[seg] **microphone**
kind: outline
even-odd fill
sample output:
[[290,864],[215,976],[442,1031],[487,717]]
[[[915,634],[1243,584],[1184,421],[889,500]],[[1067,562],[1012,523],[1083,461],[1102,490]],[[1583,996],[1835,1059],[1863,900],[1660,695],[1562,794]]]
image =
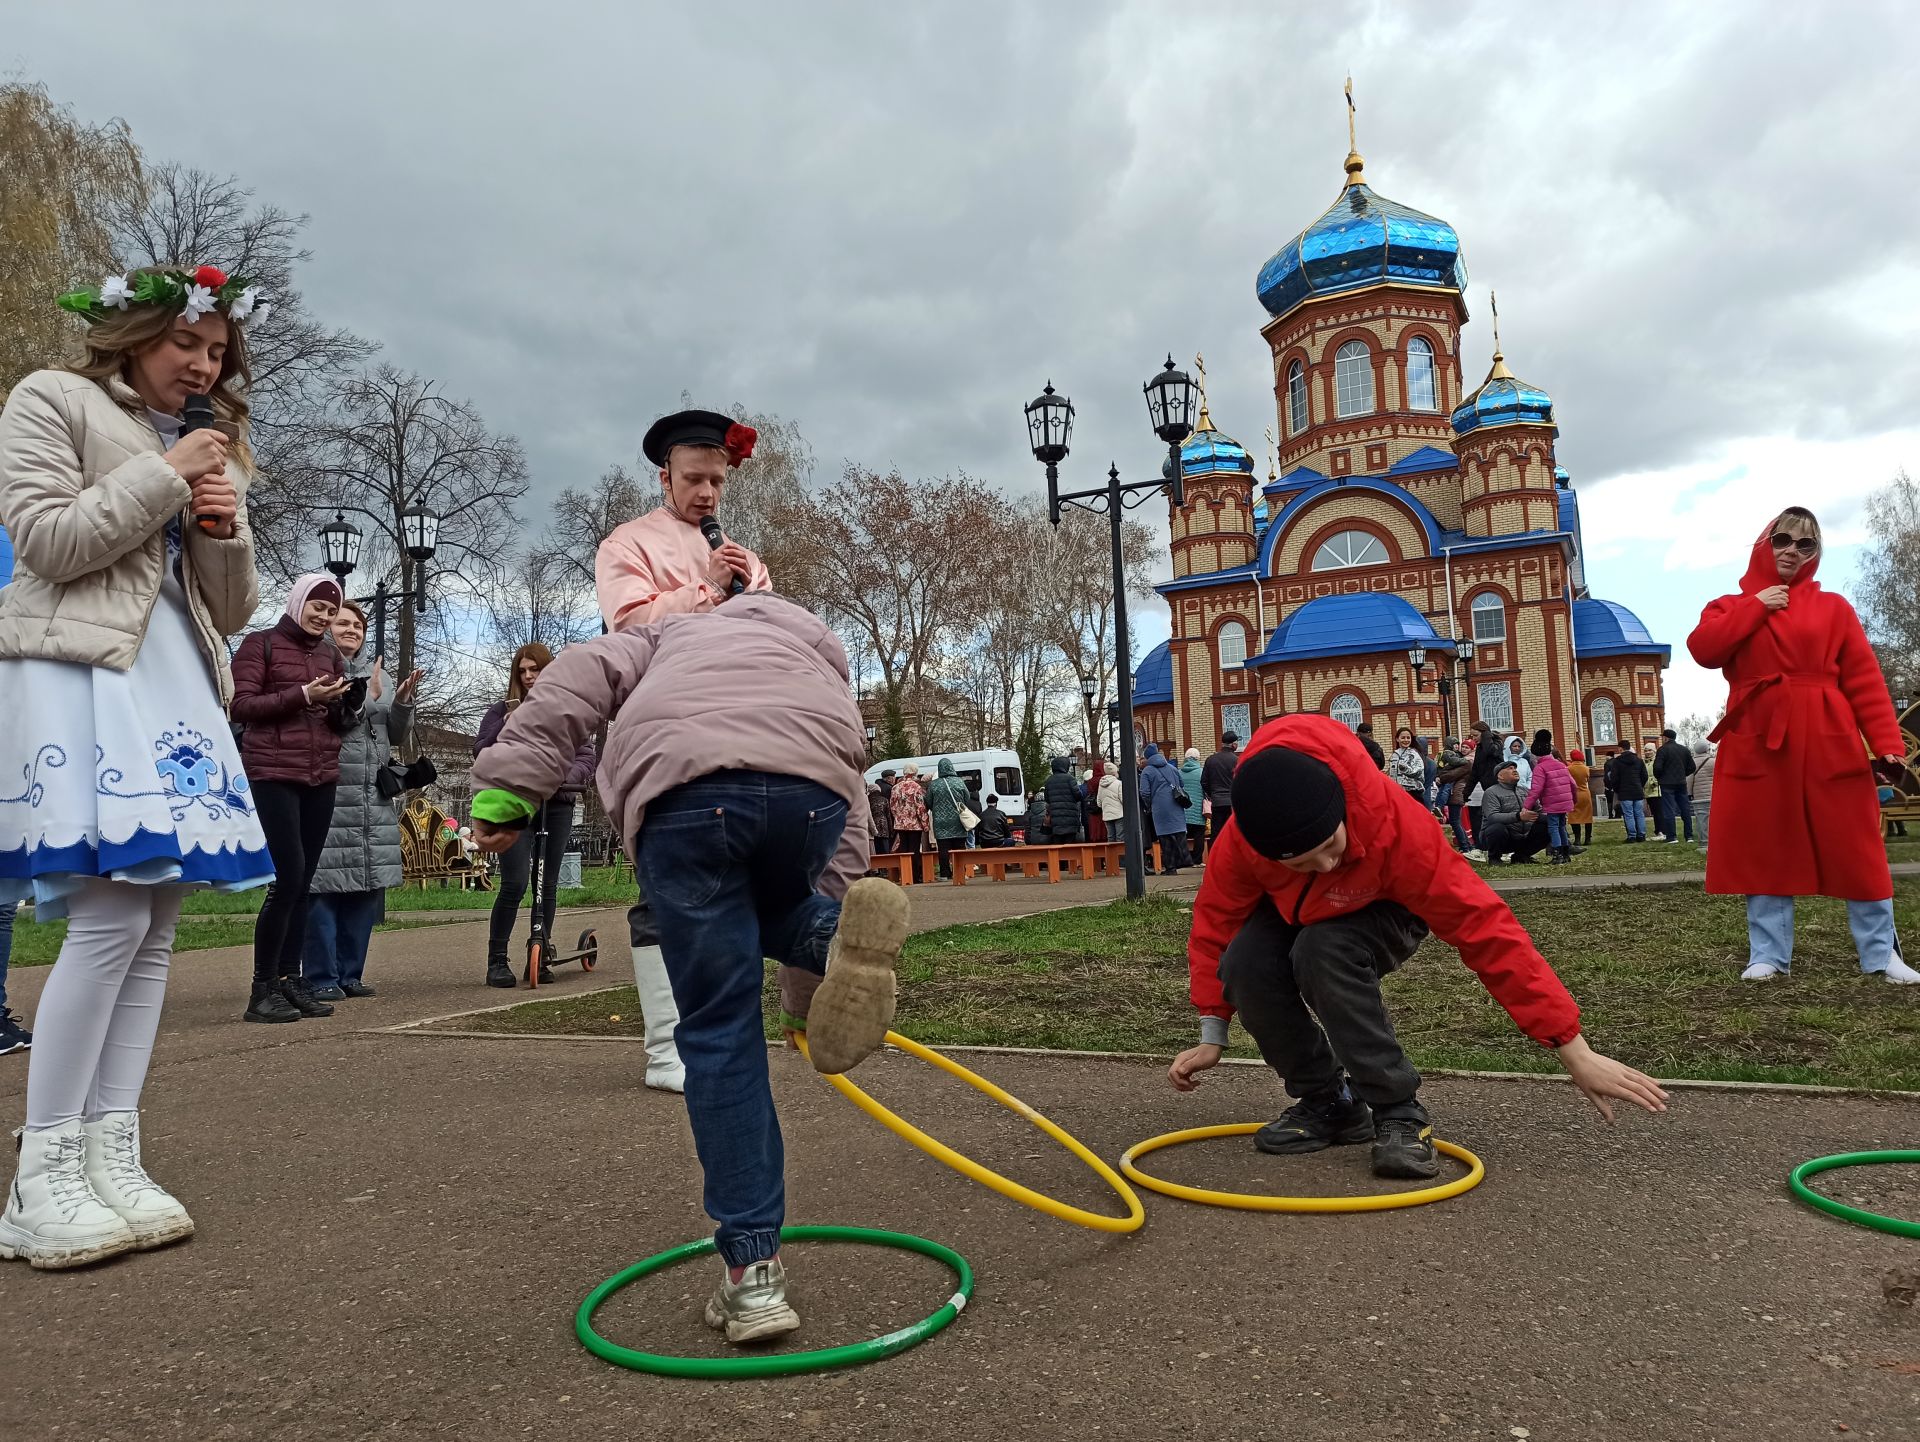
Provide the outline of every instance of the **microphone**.
[[[710,548],[717,551],[725,543],[722,530],[716,518],[709,513],[700,520],[700,529]],[[745,590],[745,581],[736,572],[732,576],[729,595],[740,595]]]
[[[205,395],[187,395],[182,412],[183,425],[181,431],[182,438],[196,431],[212,428],[216,425],[216,417],[210,398]],[[219,518],[209,515],[200,515],[195,518],[198,525],[205,531],[211,532],[218,527]]]

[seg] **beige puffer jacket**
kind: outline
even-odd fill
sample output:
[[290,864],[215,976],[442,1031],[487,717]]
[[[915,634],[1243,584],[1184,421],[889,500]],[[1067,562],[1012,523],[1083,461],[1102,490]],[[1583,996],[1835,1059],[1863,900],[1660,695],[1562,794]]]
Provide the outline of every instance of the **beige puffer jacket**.
[[16,567],[12,582],[0,590],[0,658],[54,659],[128,671],[139,652],[166,567],[165,521],[178,514],[183,517],[182,577],[195,629],[224,707],[232,697],[232,685],[224,637],[246,627],[258,602],[258,582],[244,504],[247,476],[234,460],[227,467],[243,500],[232,540],[214,540],[191,522],[189,485],[169,465],[140,397],[118,379],[105,386],[69,372],[43,369],[16,385],[0,415],[0,518],[14,546]]

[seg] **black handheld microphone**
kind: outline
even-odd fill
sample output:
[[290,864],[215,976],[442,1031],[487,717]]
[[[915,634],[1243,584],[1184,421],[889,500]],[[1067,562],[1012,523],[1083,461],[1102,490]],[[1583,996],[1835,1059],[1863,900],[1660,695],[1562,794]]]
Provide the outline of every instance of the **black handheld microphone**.
[[[717,551],[725,543],[722,530],[716,518],[710,514],[703,517],[699,524],[702,533],[710,548]],[[738,595],[745,590],[745,581],[735,572],[732,576],[729,595]]]
[[[209,396],[196,394],[187,396],[182,411],[182,437],[197,431],[212,428],[216,425],[216,416]],[[217,528],[220,519],[210,515],[199,515],[195,518],[198,525],[205,531],[211,531]]]

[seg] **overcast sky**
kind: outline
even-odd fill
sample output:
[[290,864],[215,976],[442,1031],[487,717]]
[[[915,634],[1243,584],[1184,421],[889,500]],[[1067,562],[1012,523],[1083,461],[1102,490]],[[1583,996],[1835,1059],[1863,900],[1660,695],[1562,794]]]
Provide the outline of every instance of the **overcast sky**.
[[[1336,198],[1346,146],[1343,77],[1353,73],[1368,180],[1378,192],[1449,220],[1464,238],[1472,281],[1464,365],[1476,382],[1488,363],[1487,288],[1499,290],[1509,363],[1555,397],[1562,456],[1582,494],[1591,584],[1637,611],[1677,655],[1668,685],[1675,714],[1719,704],[1718,682],[1684,663],[1684,636],[1705,600],[1729,588],[1757,528],[1788,500],[1814,504],[1837,542],[1825,576],[1844,585],[1863,495],[1920,458],[1920,187],[1914,185],[1920,9],[1909,4],[1391,4],[597,3],[197,4],[162,21],[150,4],[0,2],[0,68],[38,79],[87,118],[124,117],[150,156],[239,174],[266,200],[312,216],[304,291],[316,314],[384,342],[386,359],[435,377],[527,443],[536,502],[636,456],[641,432],[681,394],[798,418],[829,479],[846,460],[932,477],[963,470],[1014,491],[1039,487],[1019,409],[1050,377],[1079,409],[1070,479],[1091,485],[1112,459],[1130,476],[1160,464],[1138,388],[1166,354],[1206,357],[1215,422],[1260,454],[1275,414],[1253,280],[1263,261]],[[956,564],[993,564],[991,537],[957,537]],[[1166,634],[1157,605],[1143,618],[1137,652]]]

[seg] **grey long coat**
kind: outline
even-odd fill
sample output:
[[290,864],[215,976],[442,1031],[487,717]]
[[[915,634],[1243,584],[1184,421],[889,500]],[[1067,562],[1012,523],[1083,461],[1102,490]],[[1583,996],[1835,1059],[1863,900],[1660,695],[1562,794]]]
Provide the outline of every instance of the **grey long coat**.
[[[403,878],[397,803],[378,794],[374,773],[388,760],[393,746],[404,742],[410,730],[414,707],[385,700],[369,701],[360,724],[342,738],[339,779],[332,821],[311,889],[317,894],[380,890],[400,885]],[[371,663],[357,657],[348,663],[348,676],[371,675]]]

